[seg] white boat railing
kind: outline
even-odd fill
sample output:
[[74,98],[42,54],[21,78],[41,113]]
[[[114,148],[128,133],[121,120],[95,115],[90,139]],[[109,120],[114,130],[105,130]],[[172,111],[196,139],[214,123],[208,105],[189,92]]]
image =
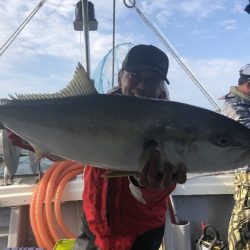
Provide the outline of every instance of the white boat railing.
[[[227,174],[212,176],[208,176],[198,177],[198,175],[191,174],[193,175],[188,175],[188,180],[185,184],[181,185],[177,185],[177,189],[173,192],[173,196],[186,195],[216,195],[233,194],[234,187],[233,184],[234,174]],[[0,207],[9,207],[13,206],[26,205],[30,204],[31,199],[34,188],[36,184],[34,182],[34,178],[30,177],[17,177],[13,185],[0,186]],[[67,184],[63,193],[62,201],[71,201],[82,200],[83,182],[82,175],[79,175],[74,179]]]

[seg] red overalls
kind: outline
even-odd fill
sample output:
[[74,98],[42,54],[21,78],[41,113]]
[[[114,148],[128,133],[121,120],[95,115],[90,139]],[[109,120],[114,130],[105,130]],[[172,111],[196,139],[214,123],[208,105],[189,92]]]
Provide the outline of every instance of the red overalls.
[[[165,219],[167,207],[167,197],[174,189],[176,185],[171,186],[169,189],[155,189],[139,188],[129,182],[128,177],[124,177],[107,179],[100,177],[106,170],[95,168],[90,166],[86,166],[84,172],[83,208],[90,231],[95,235],[95,244],[102,250],[128,250],[132,248],[134,242],[138,236],[150,230],[161,226],[165,223]],[[131,185],[138,191],[141,201],[138,201],[132,194],[129,185]]]

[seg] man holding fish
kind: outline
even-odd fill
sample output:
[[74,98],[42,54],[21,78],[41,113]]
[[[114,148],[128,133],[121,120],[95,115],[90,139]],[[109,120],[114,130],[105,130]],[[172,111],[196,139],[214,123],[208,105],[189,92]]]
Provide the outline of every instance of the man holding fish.
[[[103,178],[108,171],[90,166],[85,166],[84,179],[83,206],[85,215],[85,223],[94,237],[89,238],[95,239],[95,243],[101,250],[116,249],[131,249],[158,250],[160,246],[164,232],[165,218],[167,207],[167,199],[170,193],[175,189],[176,183],[184,183],[186,180],[186,171],[184,165],[179,164],[177,173],[173,174],[173,167],[167,160],[164,164],[164,170],[162,174],[158,174],[161,156],[157,148],[156,142],[154,140],[145,142],[144,148],[147,159],[142,171],[140,174],[127,177],[111,178]],[[151,45],[137,45],[130,50],[124,60],[118,76],[118,82],[119,86],[113,90],[110,94],[119,94],[130,96],[164,99],[168,99],[168,93],[165,84],[168,81],[166,77],[168,70],[168,59],[164,52]]]
[[[109,178],[109,177],[121,173],[115,171],[111,171],[93,167],[92,165],[85,165],[84,176],[83,207],[84,211],[83,221],[84,233],[78,238],[78,245],[81,238],[89,238],[88,249],[96,249],[107,250],[111,249],[120,250],[135,249],[154,250],[158,250],[161,244],[164,232],[166,211],[168,204],[168,196],[175,189],[176,183],[184,183],[186,180],[186,167],[182,164],[174,166],[169,161],[162,162],[160,150],[157,147],[157,142],[150,137],[142,146],[144,150],[141,156],[137,156],[141,159],[142,171],[138,174],[128,176],[129,173],[122,173],[126,176],[121,177]],[[154,46],[141,44],[134,47],[129,51],[123,62],[118,78],[118,87],[111,90],[110,95],[120,95],[152,98],[165,100],[169,99],[166,83],[170,84],[166,78],[169,64],[168,58],[164,52]],[[12,133],[10,133],[10,138],[16,145],[27,148],[23,141]],[[174,167],[178,170],[173,174]],[[74,249],[82,249],[81,246],[77,247]],[[53,160],[53,155],[49,158]]]

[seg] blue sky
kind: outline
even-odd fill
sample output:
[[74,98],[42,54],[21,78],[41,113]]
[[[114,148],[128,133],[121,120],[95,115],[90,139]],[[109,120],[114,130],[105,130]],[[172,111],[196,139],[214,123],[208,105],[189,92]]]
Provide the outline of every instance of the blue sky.
[[[176,49],[183,60],[200,80],[204,87],[219,105],[223,103],[217,99],[227,92],[230,86],[237,84],[239,68],[250,62],[249,46],[250,34],[250,15],[242,10],[249,2],[245,0],[157,0],[153,1],[145,0],[137,0],[136,4],[159,28]],[[33,93],[51,93],[62,89],[70,81],[78,61],[81,61],[80,33],[73,30],[73,24],[76,0],[47,0],[43,6],[10,47],[0,58],[0,97],[6,97],[10,94]],[[131,43],[136,44],[141,43],[157,45],[166,52],[170,60],[170,66],[168,76],[171,83],[169,87],[171,100],[183,102],[207,108],[213,109],[204,96],[157,38],[136,13],[135,9],[129,9],[125,7],[122,0],[117,0],[116,37],[116,44],[125,43]],[[93,0],[96,18],[99,22],[98,31],[90,32],[90,45],[91,67],[92,73],[105,55],[112,47],[112,0],[102,1]],[[9,0],[0,2],[0,47],[41,0]],[[119,64],[123,58],[119,58]]]

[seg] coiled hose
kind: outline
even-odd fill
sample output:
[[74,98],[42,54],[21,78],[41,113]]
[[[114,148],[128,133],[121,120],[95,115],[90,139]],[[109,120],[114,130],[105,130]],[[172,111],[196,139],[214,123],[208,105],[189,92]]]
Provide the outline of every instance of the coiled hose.
[[[30,208],[30,220],[32,229],[36,240],[39,247],[42,247],[47,250],[50,250],[54,248],[56,241],[63,238],[77,238],[67,227],[64,223],[61,211],[61,199],[63,191],[65,186],[69,180],[83,172],[83,165],[72,161],[64,161],[62,162],[54,163],[46,172],[35,188],[31,201]],[[54,199],[54,207],[52,202]]]

